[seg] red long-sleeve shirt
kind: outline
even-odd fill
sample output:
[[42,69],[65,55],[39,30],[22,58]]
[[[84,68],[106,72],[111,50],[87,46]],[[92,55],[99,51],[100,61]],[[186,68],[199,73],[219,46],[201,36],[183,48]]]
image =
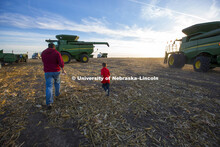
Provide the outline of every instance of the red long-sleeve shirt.
[[55,49],[51,48],[48,48],[44,50],[41,55],[42,56],[42,60],[44,67],[44,72],[58,72],[60,71],[60,67],[62,68],[64,67],[64,63],[60,53]]
[[101,70],[101,75],[103,76],[103,80],[100,82],[104,84],[105,83],[110,83],[110,77],[109,79],[110,74],[109,69],[108,69],[105,67],[104,66]]

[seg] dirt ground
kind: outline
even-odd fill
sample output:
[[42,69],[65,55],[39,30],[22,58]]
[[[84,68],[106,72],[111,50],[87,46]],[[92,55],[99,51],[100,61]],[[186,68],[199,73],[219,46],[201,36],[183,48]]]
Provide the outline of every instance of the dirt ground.
[[[102,59],[90,59],[89,63],[81,63],[74,61],[64,66],[68,75],[61,75],[61,95],[54,98],[54,104],[52,110],[47,110],[45,104],[45,82],[43,68],[41,60],[31,60],[27,63],[14,64],[5,66],[0,70],[0,146],[104,146],[219,146],[220,140],[220,68],[216,68],[206,73],[202,73],[194,72],[192,65],[186,65],[181,69],[171,69],[166,65],[163,64],[163,59],[131,58],[112,58]],[[111,79],[110,92],[110,97],[106,96],[102,88],[99,80],[73,80],[73,76],[77,78],[77,76],[95,77],[100,76],[101,63],[106,61],[112,77],[142,77],[142,79],[132,80],[121,80]],[[143,77],[158,77],[158,80],[143,80]]]

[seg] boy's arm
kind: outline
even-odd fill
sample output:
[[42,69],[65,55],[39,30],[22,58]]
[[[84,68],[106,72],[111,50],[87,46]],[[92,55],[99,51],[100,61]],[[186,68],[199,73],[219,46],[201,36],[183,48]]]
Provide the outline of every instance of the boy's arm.
[[101,75],[103,75],[103,71],[101,69]]
[[108,69],[108,73],[110,77],[110,71]]

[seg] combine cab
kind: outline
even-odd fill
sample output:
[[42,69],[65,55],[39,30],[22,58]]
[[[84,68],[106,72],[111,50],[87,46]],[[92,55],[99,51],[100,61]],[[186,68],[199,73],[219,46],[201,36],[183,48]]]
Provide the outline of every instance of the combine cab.
[[192,64],[194,68],[195,71],[200,72],[206,72],[210,69],[212,69],[216,67],[220,67],[220,21],[215,21],[217,22],[211,22],[199,24],[194,25],[189,27],[182,30],[182,32],[186,34],[188,36],[181,38],[183,39],[175,40],[173,44],[167,46],[166,49],[165,54],[164,63],[168,63],[169,67],[172,68],[181,68],[186,64]]
[[76,59],[76,61],[85,63],[89,61],[89,57],[91,57],[94,50],[94,44],[104,44],[108,46],[110,45],[106,42],[90,42],[78,41],[79,37],[74,35],[58,35],[55,37],[59,40],[47,40],[45,41],[51,43],[49,42],[57,43],[56,48],[56,50],[60,52],[64,61],[64,63],[68,63],[72,60],[70,59]]

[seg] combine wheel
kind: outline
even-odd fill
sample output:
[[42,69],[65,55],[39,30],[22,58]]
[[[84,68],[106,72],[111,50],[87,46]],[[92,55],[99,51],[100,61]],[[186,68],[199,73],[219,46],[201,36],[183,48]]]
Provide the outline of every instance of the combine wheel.
[[207,72],[210,68],[210,58],[205,56],[201,56],[197,57],[194,61],[193,66],[195,71],[200,72]]
[[171,54],[168,59],[168,64],[170,68],[182,68],[185,64],[185,58],[184,54]]
[[176,68],[182,68],[185,64],[185,58],[184,54],[177,54],[177,61],[178,61],[176,65]]
[[172,68],[176,68],[177,62],[177,54],[172,54],[169,56],[168,63],[169,67]]
[[81,62],[86,63],[90,60],[89,59],[88,55],[84,54],[82,54],[80,60]]
[[63,60],[65,64],[68,64],[71,60],[71,55],[69,53],[63,52],[61,54]]

